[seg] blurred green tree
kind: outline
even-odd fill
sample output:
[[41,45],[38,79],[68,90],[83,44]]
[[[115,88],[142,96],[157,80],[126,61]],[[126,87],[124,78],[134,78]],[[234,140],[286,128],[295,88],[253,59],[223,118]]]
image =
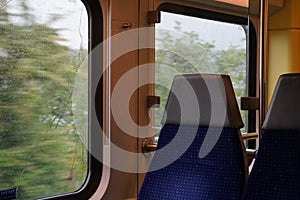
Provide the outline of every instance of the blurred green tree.
[[18,199],[32,199],[45,196],[61,194],[79,189],[85,179],[87,171],[87,153],[77,134],[72,111],[72,93],[77,71],[87,54],[87,49],[73,50],[58,43],[61,39],[58,35],[57,30],[42,24],[35,24],[25,1],[20,2],[24,12],[17,15],[23,21],[22,25],[16,24],[9,19],[16,15],[2,8],[0,14],[0,132],[0,190],[16,187]]
[[155,126],[160,126],[160,121],[162,117],[166,101],[168,96],[170,85],[172,83],[173,77],[177,74],[210,73],[217,73],[230,75],[238,101],[240,97],[245,96],[246,92],[246,52],[245,48],[231,45],[226,49],[217,49],[212,41],[211,43],[201,40],[199,35],[193,31],[188,32],[183,30],[181,23],[176,20],[174,29],[178,32],[170,32],[165,30],[161,30],[156,33],[155,70],[155,83],[156,81],[155,94],[161,97],[161,108],[156,110],[155,111]]

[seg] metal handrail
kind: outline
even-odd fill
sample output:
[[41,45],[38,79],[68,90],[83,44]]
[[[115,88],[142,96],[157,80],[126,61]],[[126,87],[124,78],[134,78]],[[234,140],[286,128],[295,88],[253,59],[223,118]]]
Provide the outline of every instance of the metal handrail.
[[258,133],[254,132],[252,133],[243,133],[242,135],[242,139],[245,140],[251,140],[259,138],[258,137]]

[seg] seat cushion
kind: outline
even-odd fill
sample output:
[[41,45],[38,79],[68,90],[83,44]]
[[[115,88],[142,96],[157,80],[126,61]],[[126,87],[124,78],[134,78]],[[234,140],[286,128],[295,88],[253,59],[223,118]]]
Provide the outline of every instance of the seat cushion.
[[[226,128],[210,128],[206,127],[186,126],[170,125],[165,125],[161,131],[158,146],[158,150],[154,156],[148,173],[147,173],[138,197],[141,200],[177,200],[187,199],[191,200],[208,199],[239,199],[244,185],[244,163],[242,150],[238,134],[236,129]],[[207,133],[220,136],[219,138],[215,137],[208,137],[212,140],[217,140],[216,144],[205,158],[199,158],[199,154],[200,148],[204,145],[210,145],[216,142],[204,140]],[[171,162],[169,158],[175,158],[174,162],[160,169],[163,163]]]

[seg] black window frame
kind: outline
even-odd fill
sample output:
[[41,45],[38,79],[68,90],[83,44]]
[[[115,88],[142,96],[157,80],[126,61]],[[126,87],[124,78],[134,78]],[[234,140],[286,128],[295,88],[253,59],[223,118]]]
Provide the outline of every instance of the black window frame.
[[[102,151],[103,147],[101,130],[93,130],[92,127],[103,127],[103,76],[100,74],[103,70],[103,50],[101,44],[103,41],[103,15],[101,6],[98,0],[81,0],[87,10],[88,18],[88,38],[89,68],[89,110],[91,118],[89,124],[88,142],[89,140],[88,149],[88,173],[85,182],[79,190],[72,192],[55,196],[38,198],[41,200],[75,200],[73,199],[84,200],[89,199],[95,193],[99,186],[101,180],[103,164],[101,162]],[[95,125],[95,123],[99,123],[99,125]]]
[[[247,56],[248,58],[246,64],[247,96],[256,97],[257,95],[257,61],[256,63],[257,57],[257,37],[254,25],[248,18],[213,11],[176,4],[167,2],[167,3],[160,4],[156,11],[162,11],[177,14],[194,17],[223,22],[238,24],[244,26],[248,25],[248,29],[246,33],[247,43]],[[257,119],[255,110],[249,110],[247,113],[247,121],[246,126],[247,132],[251,133],[256,131],[256,123]],[[256,148],[256,140],[248,140],[247,143],[247,148],[252,149]]]

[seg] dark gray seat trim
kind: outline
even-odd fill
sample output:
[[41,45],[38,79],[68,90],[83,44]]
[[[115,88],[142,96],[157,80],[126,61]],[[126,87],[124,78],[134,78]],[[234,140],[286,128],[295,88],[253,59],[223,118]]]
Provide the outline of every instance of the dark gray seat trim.
[[300,130],[300,73],[295,74],[284,74],[280,76],[277,82],[271,102],[263,125],[263,129],[272,130]]
[[179,75],[175,76],[168,99],[165,110],[165,113],[162,120],[162,124],[164,124],[206,126],[219,127],[242,128],[244,125],[241,118],[231,81],[229,75],[211,74],[189,74],[185,75]]

